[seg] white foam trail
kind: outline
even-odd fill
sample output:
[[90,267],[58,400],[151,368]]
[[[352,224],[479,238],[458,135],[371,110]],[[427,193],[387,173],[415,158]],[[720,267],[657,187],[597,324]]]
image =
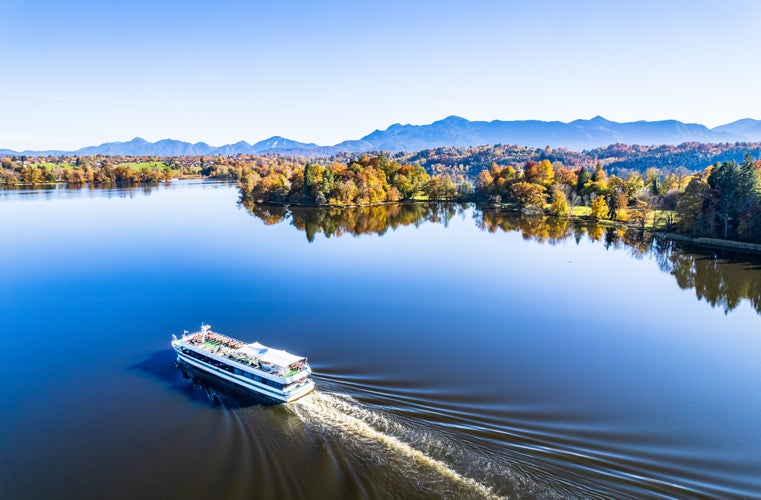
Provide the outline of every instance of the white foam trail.
[[357,404],[348,396],[342,396],[327,394],[316,391],[296,402],[291,406],[303,420],[315,422],[329,428],[339,428],[344,431],[348,430],[356,436],[383,444],[388,449],[401,454],[413,460],[417,463],[431,468],[444,477],[469,488],[475,493],[485,498],[503,498],[496,494],[489,488],[468,477],[463,476],[441,461],[429,456],[397,438],[374,428],[371,423],[381,424],[385,427],[400,425],[389,421],[377,412],[372,411]]

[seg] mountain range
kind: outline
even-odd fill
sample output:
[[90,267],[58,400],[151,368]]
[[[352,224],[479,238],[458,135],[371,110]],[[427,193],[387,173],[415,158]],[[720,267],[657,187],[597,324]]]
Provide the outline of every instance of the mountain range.
[[588,120],[577,120],[570,122],[529,120],[511,121],[471,121],[454,115],[426,125],[394,124],[384,130],[377,130],[357,140],[347,140],[331,146],[321,146],[311,143],[304,143],[277,136],[251,144],[243,141],[218,147],[211,146],[203,142],[194,143],[165,139],[151,143],[139,137],[126,142],[112,142],[71,151],[13,151],[0,148],[0,155],[76,155],[169,156],[259,154],[275,153],[292,155],[325,156],[344,152],[355,153],[367,151],[416,151],[446,146],[462,147],[483,145],[510,144],[532,147],[552,146],[582,151],[616,143],[650,145],[675,144],[686,142],[718,143],[725,142],[761,142],[761,120],[744,119],[712,128],[699,124],[685,123],[675,120],[656,121],[614,122],[598,116]]

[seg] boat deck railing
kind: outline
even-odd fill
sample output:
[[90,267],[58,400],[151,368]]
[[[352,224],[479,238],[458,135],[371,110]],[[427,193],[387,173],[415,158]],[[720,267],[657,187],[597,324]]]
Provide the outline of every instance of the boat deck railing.
[[198,332],[183,336],[183,341],[189,344],[203,349],[208,352],[226,357],[241,364],[248,365],[274,375],[287,378],[293,376],[306,369],[306,363],[301,363],[297,368],[287,367],[282,371],[272,365],[238,351],[238,350],[246,344],[240,341],[215,332],[207,331],[204,337],[203,332]]
[[193,345],[200,345],[211,348],[226,347],[234,349],[237,349],[245,345],[243,342],[212,331],[207,331],[204,336],[204,332],[197,332],[189,335],[183,336],[183,341],[187,342]]

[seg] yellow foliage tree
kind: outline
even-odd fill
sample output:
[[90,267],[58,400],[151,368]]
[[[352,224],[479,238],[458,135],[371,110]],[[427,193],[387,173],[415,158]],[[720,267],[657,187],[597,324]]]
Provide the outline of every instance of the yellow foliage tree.
[[522,208],[527,208],[532,207],[542,209],[546,200],[545,188],[541,185],[522,181],[511,185],[510,190],[510,198],[514,201]]
[[546,186],[551,186],[555,181],[555,173],[554,168],[552,164],[548,159],[544,159],[539,162],[537,166],[538,171],[538,175],[537,180]]
[[609,208],[605,199],[603,196],[597,196],[591,203],[591,214],[592,218],[599,219],[606,219],[609,215]]
[[550,208],[549,210],[550,214],[561,217],[566,217],[570,215],[570,207],[567,198],[563,192],[559,188],[554,188],[552,195]]

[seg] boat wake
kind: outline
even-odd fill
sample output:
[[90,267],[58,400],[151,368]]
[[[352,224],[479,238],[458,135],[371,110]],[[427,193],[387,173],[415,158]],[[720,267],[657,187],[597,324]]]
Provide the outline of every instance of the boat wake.
[[[402,422],[360,403],[350,396],[339,394],[316,391],[291,405],[294,412],[310,427],[359,442],[365,445],[379,445],[388,454],[394,455],[389,461],[383,457],[374,457],[386,462],[393,461],[396,468],[400,465],[414,468],[416,473],[422,469],[452,483],[455,490],[461,493],[467,492],[468,496],[477,496],[485,498],[505,498],[490,487],[457,471],[443,460],[432,456],[428,452],[435,447],[430,446],[431,435],[419,440],[414,445],[398,437],[410,433],[410,429]],[[363,453],[373,450],[373,446],[362,446]],[[439,442],[437,448],[452,447]],[[423,451],[417,448],[424,444],[429,450]]]

